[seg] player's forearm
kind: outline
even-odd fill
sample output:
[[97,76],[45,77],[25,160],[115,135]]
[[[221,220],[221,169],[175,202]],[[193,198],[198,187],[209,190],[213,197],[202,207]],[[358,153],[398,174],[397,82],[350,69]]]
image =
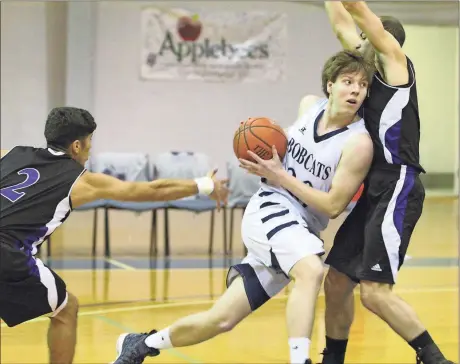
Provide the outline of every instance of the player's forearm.
[[331,218],[336,218],[343,210],[340,205],[333,201],[331,194],[313,188],[303,183],[299,180],[286,172],[280,176],[280,182],[282,187],[288,190],[307,205],[326,214]]
[[334,32],[337,35],[342,32],[346,30],[353,31],[355,30],[355,25],[352,17],[340,1],[325,1],[325,9]]
[[149,182],[133,182],[126,186],[125,192],[121,196],[123,200],[136,202],[149,201],[161,201],[174,200],[195,195],[195,194],[199,193],[197,183],[193,180],[162,179]]
[[365,2],[361,1],[352,1],[350,2],[342,2],[345,9],[350,15],[352,20],[366,35],[369,40],[374,46],[378,44],[377,40],[383,37],[384,29],[381,21],[379,17],[372,12]]

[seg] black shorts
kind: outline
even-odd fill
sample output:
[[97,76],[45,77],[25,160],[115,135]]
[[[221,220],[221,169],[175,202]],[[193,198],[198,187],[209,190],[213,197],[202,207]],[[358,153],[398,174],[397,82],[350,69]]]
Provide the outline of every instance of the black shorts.
[[26,252],[10,246],[4,243],[0,242],[0,317],[7,325],[11,327],[40,316],[48,314],[55,315],[64,307],[67,302],[67,295],[66,286],[63,280],[54,272],[42,263],[40,259],[34,257]]
[[337,270],[347,275],[355,282],[365,280],[384,283],[395,284],[398,271],[403,263],[412,233],[422,213],[425,191],[419,176],[419,172],[408,166],[389,166],[384,169],[373,169],[369,174],[361,197],[336,234],[333,246],[325,262]]

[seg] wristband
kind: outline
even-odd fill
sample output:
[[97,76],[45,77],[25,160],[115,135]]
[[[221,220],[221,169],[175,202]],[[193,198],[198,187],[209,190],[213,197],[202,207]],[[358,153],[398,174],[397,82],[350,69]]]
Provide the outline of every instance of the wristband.
[[197,185],[199,194],[201,194],[210,195],[214,190],[214,181],[209,177],[200,177],[202,178],[198,178],[194,179]]

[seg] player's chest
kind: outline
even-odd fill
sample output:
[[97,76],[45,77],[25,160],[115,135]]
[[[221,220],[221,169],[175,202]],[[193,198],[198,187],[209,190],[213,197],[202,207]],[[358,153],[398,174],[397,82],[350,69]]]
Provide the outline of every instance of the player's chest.
[[319,142],[315,141],[313,133],[308,127],[301,127],[296,130],[291,130],[288,135],[288,145],[284,165],[289,172],[297,178],[310,181],[314,184],[322,184],[331,180],[335,171],[338,160],[340,157],[340,152],[336,147],[333,140],[324,140]]

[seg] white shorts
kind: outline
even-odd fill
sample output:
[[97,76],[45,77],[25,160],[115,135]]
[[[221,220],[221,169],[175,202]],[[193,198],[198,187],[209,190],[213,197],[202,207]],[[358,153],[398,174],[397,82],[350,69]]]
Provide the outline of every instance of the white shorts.
[[227,278],[227,287],[238,274],[243,277],[247,295],[252,309],[255,310],[284,288],[290,281],[289,272],[297,262],[307,256],[316,255],[320,256],[325,253],[322,239],[309,230],[305,221],[286,198],[275,193],[261,198],[256,194],[251,200],[244,213],[242,224],[242,239],[249,253],[241,263],[230,267]]

